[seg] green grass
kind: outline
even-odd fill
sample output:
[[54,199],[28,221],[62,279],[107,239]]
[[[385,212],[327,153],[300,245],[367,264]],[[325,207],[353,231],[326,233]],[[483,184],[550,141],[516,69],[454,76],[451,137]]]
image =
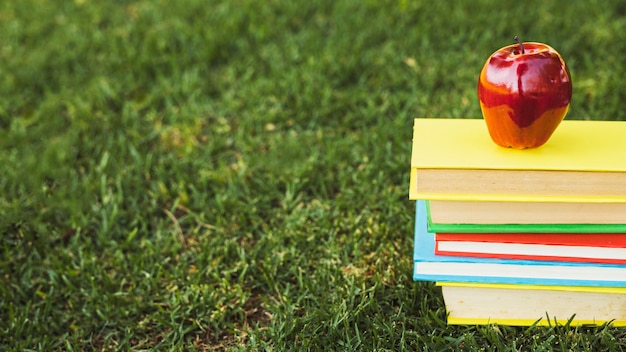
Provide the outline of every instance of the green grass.
[[568,118],[625,120],[626,7],[622,1],[450,2],[426,1],[153,1],[23,0],[0,2],[0,347],[4,350],[388,350],[518,350],[549,351],[626,350],[626,330],[609,327],[558,327],[446,326],[442,296],[433,284],[412,282],[412,207],[407,195],[412,117],[480,117],[475,90],[478,72],[487,56],[519,35],[523,40],[547,42],[562,53],[572,72],[575,93]]

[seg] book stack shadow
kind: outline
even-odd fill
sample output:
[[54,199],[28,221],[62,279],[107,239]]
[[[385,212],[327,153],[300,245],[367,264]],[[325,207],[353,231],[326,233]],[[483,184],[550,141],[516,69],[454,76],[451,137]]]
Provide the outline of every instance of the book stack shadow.
[[518,326],[541,325],[601,325],[626,326],[626,121],[563,121],[549,141],[541,147],[521,150],[498,147],[491,141],[483,119],[419,118],[414,121],[409,198],[416,201],[414,264],[414,280],[435,282],[441,288],[450,324],[497,324]]

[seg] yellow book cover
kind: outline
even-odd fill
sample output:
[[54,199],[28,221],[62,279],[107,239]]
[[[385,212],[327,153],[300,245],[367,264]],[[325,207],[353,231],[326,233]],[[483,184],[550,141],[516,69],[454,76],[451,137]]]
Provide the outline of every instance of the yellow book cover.
[[459,282],[437,282],[436,285],[442,287],[447,286],[464,287],[487,288],[523,290],[563,291],[572,292],[586,292],[605,293],[622,294],[626,295],[626,287],[587,286],[569,286],[547,285],[517,284],[493,283],[481,283]]
[[626,202],[626,121],[586,121],[564,120],[547,143],[541,147],[521,150],[499,147],[490,139],[484,119],[419,118],[414,120],[409,197],[415,199],[505,201],[610,202]]
[[609,322],[614,326],[626,326],[626,288],[618,287],[547,286],[541,285],[491,284],[456,282],[438,282],[437,286],[441,286],[448,314],[448,323],[454,325],[472,325],[497,324],[517,326],[529,326],[534,324],[542,326],[568,323],[573,326],[586,325],[601,325]]

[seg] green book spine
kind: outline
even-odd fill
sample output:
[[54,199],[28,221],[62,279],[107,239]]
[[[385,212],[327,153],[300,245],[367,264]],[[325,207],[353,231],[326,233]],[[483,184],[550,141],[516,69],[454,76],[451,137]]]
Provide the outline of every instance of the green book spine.
[[425,201],[427,214],[427,224],[429,232],[440,233],[626,233],[626,224],[532,224],[474,224],[470,223],[452,224],[433,223],[430,213],[430,203]]
[[626,233],[626,224],[439,224],[428,222],[428,231],[436,233]]

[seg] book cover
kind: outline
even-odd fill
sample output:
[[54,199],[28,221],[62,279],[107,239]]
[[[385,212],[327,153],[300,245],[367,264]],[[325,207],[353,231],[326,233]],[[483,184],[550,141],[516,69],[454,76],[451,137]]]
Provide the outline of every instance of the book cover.
[[626,264],[626,233],[612,234],[583,234],[577,233],[565,234],[521,233],[513,234],[507,233],[503,234],[497,233],[480,234],[472,233],[435,233],[435,254],[446,256],[465,256],[491,258],[520,259],[557,261]]
[[614,326],[626,326],[626,292],[626,288],[612,287],[564,286],[520,285],[496,284],[452,283],[436,283],[441,287],[448,314],[448,323],[466,325],[495,323],[516,326],[568,324],[573,326],[586,325],[601,325],[609,322]]
[[429,231],[433,232],[448,233],[590,233],[615,233],[626,232],[626,225],[618,224],[441,224],[429,222],[428,227]]
[[452,119],[420,118],[414,120],[414,132],[412,150],[409,198],[415,199],[510,201],[605,202],[626,202],[626,138],[626,121],[563,121],[550,140],[543,147],[521,150],[500,147],[491,142],[483,119]]
[[[626,223],[546,223],[548,222],[540,223],[439,223],[434,221],[431,211],[431,201],[426,201],[427,217],[427,224],[429,232],[442,233],[626,233]],[[465,202],[468,203],[483,203],[481,202]],[[549,209],[544,210],[550,215]],[[534,203],[538,205],[544,203]],[[615,204],[621,205],[620,202]],[[603,205],[605,203],[598,203]]]
[[439,256],[435,254],[435,234],[427,230],[425,203],[421,200],[416,202],[416,218],[414,252],[414,279],[419,280],[449,282],[453,281],[470,282],[524,284],[578,286],[605,286],[626,287],[626,265],[544,261],[518,260],[449,256]]

